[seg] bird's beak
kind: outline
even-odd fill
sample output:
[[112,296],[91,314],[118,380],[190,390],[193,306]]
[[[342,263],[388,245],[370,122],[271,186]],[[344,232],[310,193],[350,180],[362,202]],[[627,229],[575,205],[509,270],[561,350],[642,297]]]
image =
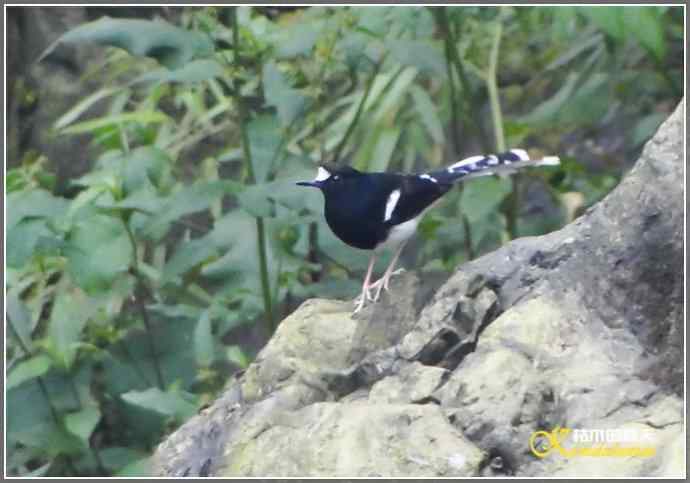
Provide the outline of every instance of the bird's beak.
[[319,188],[321,187],[321,182],[315,181],[301,181],[296,183],[297,185],[302,186],[312,187]]

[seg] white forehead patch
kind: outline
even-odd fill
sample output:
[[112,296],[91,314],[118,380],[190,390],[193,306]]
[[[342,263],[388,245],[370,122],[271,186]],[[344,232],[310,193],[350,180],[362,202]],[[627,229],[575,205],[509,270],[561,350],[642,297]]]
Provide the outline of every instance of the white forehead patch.
[[331,173],[323,167],[319,167],[317,173],[316,177],[313,181],[318,182],[324,181],[330,178],[331,177]]

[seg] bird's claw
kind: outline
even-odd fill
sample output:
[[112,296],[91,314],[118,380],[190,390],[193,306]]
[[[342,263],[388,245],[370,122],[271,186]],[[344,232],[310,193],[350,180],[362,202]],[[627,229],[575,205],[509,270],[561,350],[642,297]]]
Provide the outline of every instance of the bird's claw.
[[[365,306],[367,301],[377,302],[381,295],[382,291],[389,291],[389,284],[391,277],[405,272],[405,268],[400,268],[384,276],[375,282],[362,289],[362,293],[354,300],[355,308],[353,314],[357,313]],[[372,296],[372,289],[376,289],[376,293]]]
[[389,284],[391,277],[401,274],[405,272],[405,268],[400,268],[383,277],[372,284],[367,288],[371,289],[376,288],[376,293],[372,299],[369,293],[367,293],[369,299],[375,302],[379,300],[382,291],[389,291]]

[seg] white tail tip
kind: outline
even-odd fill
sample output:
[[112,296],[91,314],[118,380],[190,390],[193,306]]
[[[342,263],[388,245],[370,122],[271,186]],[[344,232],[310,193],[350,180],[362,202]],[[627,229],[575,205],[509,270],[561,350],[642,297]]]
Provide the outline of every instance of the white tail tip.
[[550,166],[560,165],[560,158],[557,156],[548,156],[543,158],[537,163],[535,163],[539,165]]

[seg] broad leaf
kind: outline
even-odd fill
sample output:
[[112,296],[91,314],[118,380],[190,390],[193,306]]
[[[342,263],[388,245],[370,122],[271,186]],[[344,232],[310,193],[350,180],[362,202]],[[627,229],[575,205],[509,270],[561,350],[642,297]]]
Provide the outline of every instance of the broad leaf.
[[197,396],[183,391],[162,391],[157,388],[152,387],[142,391],[132,391],[122,394],[122,399],[128,403],[168,417],[173,417],[179,421],[183,421],[189,418],[195,414],[197,410]]
[[207,237],[202,238],[180,243],[174,252],[171,258],[164,266],[161,281],[161,283],[166,283],[171,281],[176,277],[187,272],[193,268],[198,266],[204,262],[211,259],[217,255],[217,249]]
[[67,269],[75,282],[86,291],[93,293],[108,290],[114,280],[118,275],[127,271],[132,261],[133,248],[122,220],[111,216],[96,214],[76,222],[70,234],[69,244],[66,250],[68,261]]
[[56,297],[53,307],[48,328],[48,341],[53,352],[63,369],[70,369],[75,359],[82,331],[93,310],[93,305],[83,292],[78,289],[60,291]]
[[7,257],[6,261],[8,266],[18,268],[22,267],[31,257],[37,253],[37,247],[42,244],[45,246],[50,240],[58,241],[55,237],[52,231],[48,228],[44,219],[26,219],[15,225],[7,234]]
[[241,348],[241,347],[235,345],[227,347],[226,354],[228,360],[243,369],[249,366],[250,361],[249,358]]
[[6,303],[7,303],[6,309],[9,320],[5,322],[12,325],[13,330],[21,340],[24,346],[31,350],[33,342],[31,338],[32,326],[30,314],[27,308],[17,295],[17,291],[13,289],[7,293]]
[[414,84],[411,90],[412,97],[414,98],[415,107],[421,118],[424,125],[435,143],[440,144],[444,144],[444,137],[443,126],[438,116],[438,109],[433,103],[427,91]]
[[203,367],[209,367],[213,362],[215,358],[215,347],[210,314],[209,310],[205,310],[199,319],[194,334],[194,342],[196,361],[198,366]]
[[296,89],[292,87],[274,62],[269,62],[264,65],[262,77],[263,79],[265,97],[268,105],[276,107],[281,122],[284,127],[290,126],[303,112],[306,102],[306,98]]
[[171,71],[166,69],[159,69],[143,74],[131,83],[134,84],[145,82],[151,82],[162,83],[166,82],[189,83],[195,83],[207,81],[214,78],[222,77],[224,72],[222,67],[217,61],[210,59],[199,59],[188,63],[179,69]]
[[663,60],[666,54],[667,48],[665,38],[663,21],[661,17],[659,8],[652,6],[645,6],[637,7],[628,6],[622,7],[623,15],[623,21],[628,33],[634,38],[659,61]]
[[18,223],[26,218],[41,218],[54,219],[65,212],[69,202],[63,198],[57,197],[42,189],[35,189],[33,190],[21,191],[10,193],[6,199],[8,208],[7,212],[6,229],[9,231]]
[[121,48],[134,55],[151,57],[156,59],[165,66],[171,69],[177,69],[196,57],[209,57],[213,51],[213,45],[210,38],[198,33],[186,31],[161,20],[154,21],[135,19],[115,19],[104,17],[98,20],[84,24],[66,33],[56,40],[41,56],[41,60],[53,51],[59,43],[71,44],[94,43],[105,46],[112,46]]
[[66,429],[81,440],[84,447],[89,448],[89,439],[93,431],[101,418],[101,414],[99,408],[95,406],[88,406],[76,412],[65,415],[63,420]]
[[252,162],[256,183],[262,183],[268,180],[270,171],[278,157],[278,152],[281,145],[281,138],[282,134],[279,122],[275,116],[269,115],[261,115],[252,120],[248,126],[248,134],[252,159]]
[[445,60],[439,48],[430,43],[414,40],[392,39],[386,41],[386,45],[395,59],[403,65],[414,67],[427,74],[444,77],[446,76]]
[[47,355],[36,355],[20,363],[9,372],[6,383],[6,390],[9,390],[27,381],[43,375],[52,367],[52,361]]
[[480,220],[496,209],[506,196],[511,192],[512,184],[511,180],[507,178],[491,177],[484,177],[467,182],[464,186],[460,202],[461,209],[466,215],[470,223],[474,223]]
[[226,180],[221,181],[198,182],[190,186],[186,186],[179,191],[169,196],[169,200],[160,210],[161,216],[157,217],[152,224],[148,217],[141,228],[147,236],[154,234],[171,221],[176,220],[185,215],[201,211],[207,209],[209,205],[224,195],[236,193],[240,191],[241,187],[237,182]]
[[622,40],[626,32],[626,27],[624,22],[623,13],[624,8],[611,6],[592,6],[583,8],[581,11],[606,33],[617,40]]

